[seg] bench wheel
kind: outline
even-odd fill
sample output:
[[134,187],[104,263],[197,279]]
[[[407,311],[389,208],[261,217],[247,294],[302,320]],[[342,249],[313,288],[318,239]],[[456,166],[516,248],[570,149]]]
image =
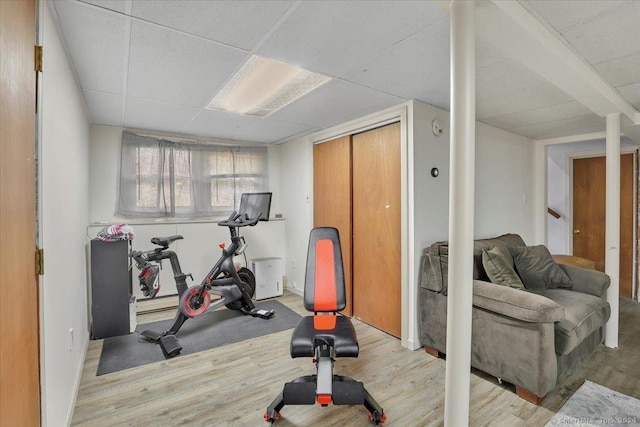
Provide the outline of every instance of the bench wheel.
[[370,421],[377,425],[384,423],[386,420],[386,414],[382,413],[381,415],[378,411],[374,411],[374,412],[369,414],[369,417]]
[[264,417],[265,421],[269,422],[273,424],[273,423],[281,418],[281,416],[280,412],[277,412],[273,411],[273,413],[269,414],[269,410],[268,412],[265,412]]

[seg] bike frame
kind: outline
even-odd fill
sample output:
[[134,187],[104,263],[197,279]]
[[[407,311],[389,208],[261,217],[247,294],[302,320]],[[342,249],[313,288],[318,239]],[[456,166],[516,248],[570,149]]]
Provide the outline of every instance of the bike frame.
[[[233,257],[242,253],[246,246],[243,237],[238,234],[238,227],[228,226],[230,231],[231,243],[227,249],[221,243],[222,255],[201,282],[202,289],[197,298],[201,298],[205,290],[222,297],[211,304],[206,311],[214,310],[224,305],[242,298],[247,310],[253,310],[255,306],[251,297],[249,285],[241,280],[235,268]],[[185,278],[192,275],[183,273],[176,253],[165,248],[158,248],[141,253],[149,262],[160,262],[165,259],[170,259],[179,299],[189,289]],[[172,325],[163,335],[175,335],[188,318],[178,309]],[[237,288],[242,293],[238,296]],[[223,273],[224,277],[218,277]]]

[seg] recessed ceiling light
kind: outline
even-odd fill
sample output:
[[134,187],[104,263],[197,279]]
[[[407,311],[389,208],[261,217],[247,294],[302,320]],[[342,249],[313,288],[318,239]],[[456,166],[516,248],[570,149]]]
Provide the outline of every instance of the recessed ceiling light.
[[216,95],[206,108],[207,109],[264,117],[292,102],[330,80],[327,76],[320,75],[280,61],[253,55],[225,85]]

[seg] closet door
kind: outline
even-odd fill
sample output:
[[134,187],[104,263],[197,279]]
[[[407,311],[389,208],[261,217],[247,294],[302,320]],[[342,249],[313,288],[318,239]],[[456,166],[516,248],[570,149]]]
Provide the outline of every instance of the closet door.
[[352,233],[351,222],[351,136],[345,136],[329,141],[315,145],[313,150],[314,174],[314,203],[313,207],[314,227],[329,226],[337,228],[339,232],[342,252],[345,278],[347,305],[342,313],[349,316],[352,314],[352,248],[351,237]]
[[353,224],[353,315],[364,322],[397,337],[401,336],[401,240],[400,123],[396,123],[352,136]]

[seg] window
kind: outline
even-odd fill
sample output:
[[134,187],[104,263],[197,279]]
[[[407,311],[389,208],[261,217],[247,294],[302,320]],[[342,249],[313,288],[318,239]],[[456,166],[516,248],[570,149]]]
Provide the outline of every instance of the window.
[[146,217],[198,217],[228,214],[238,207],[240,197],[243,192],[267,191],[267,147],[224,146],[196,143],[177,142],[123,132],[121,158],[120,191],[118,202],[117,214],[125,216]]

